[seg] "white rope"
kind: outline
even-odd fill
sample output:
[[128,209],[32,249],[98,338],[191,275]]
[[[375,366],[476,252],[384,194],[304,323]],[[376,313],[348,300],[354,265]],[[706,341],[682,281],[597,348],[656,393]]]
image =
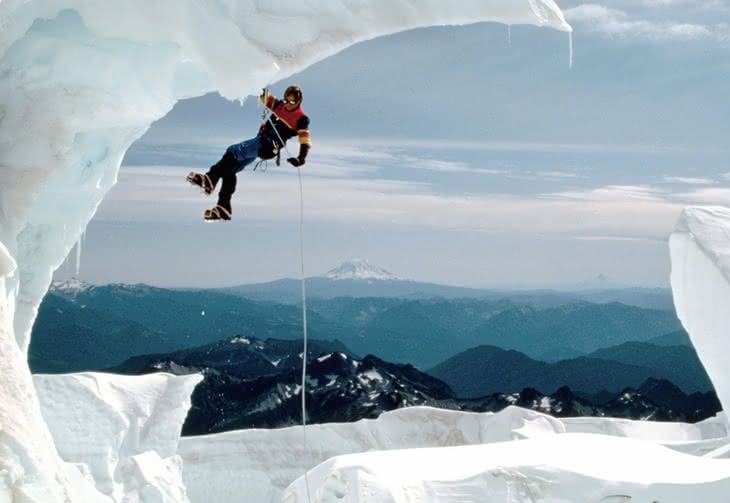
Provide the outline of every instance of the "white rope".
[[[304,266],[304,241],[303,237],[304,219],[303,188],[302,181],[301,168],[297,166],[300,194],[300,244],[301,278],[303,324],[304,354],[303,355],[302,381],[302,430],[305,453],[309,453],[306,434],[306,381],[307,359],[307,326],[306,303],[305,273]],[[309,503],[311,503],[311,498],[307,472],[305,469],[305,484]]]
[[[306,296],[304,258],[304,240],[303,236],[304,222],[304,213],[303,190],[301,167],[296,165],[298,175],[300,198],[300,263],[303,325],[303,341],[301,398],[302,416],[302,431],[304,452],[308,454],[310,453],[307,442],[306,429],[306,379],[308,342],[307,331]],[[284,141],[271,120],[271,114],[266,118],[284,147],[287,154],[287,158],[291,158],[292,156],[285,141]],[[308,472],[305,468],[304,477],[308,503],[312,503],[308,478]]]

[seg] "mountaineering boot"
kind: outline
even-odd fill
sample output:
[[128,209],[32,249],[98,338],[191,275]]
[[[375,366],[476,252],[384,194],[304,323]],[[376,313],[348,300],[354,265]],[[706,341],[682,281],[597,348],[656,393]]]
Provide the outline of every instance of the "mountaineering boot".
[[204,214],[204,219],[207,221],[230,221],[232,216],[232,211],[230,205],[226,206],[219,204],[217,206],[209,210],[206,210]]
[[205,194],[210,195],[214,191],[216,183],[214,182],[208,174],[203,174],[192,172],[187,176],[187,181],[192,184],[198,186],[202,189]]

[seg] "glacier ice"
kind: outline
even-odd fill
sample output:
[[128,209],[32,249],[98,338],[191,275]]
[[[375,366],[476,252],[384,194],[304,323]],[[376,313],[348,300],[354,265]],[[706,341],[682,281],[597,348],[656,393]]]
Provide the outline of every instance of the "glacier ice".
[[[234,503],[243,491],[254,501],[269,503],[278,502],[289,484],[297,479],[310,467],[337,456],[373,451],[410,450],[412,458],[407,463],[418,467],[420,448],[491,444],[542,438],[575,433],[591,433],[619,439],[630,437],[645,444],[660,445],[697,458],[728,442],[728,434],[724,420],[713,418],[697,425],[674,423],[661,424],[608,418],[559,419],[534,411],[511,407],[497,413],[469,413],[422,407],[412,407],[382,414],[378,419],[339,424],[311,425],[307,427],[308,449],[303,447],[301,426],[272,430],[245,430],[181,439],[179,452],[184,461],[184,479],[191,503],[204,503],[208,497],[220,503]],[[587,468],[591,459],[600,456],[599,444],[587,443],[581,456]],[[461,468],[468,470],[470,460],[465,458]],[[363,501],[352,495],[347,501]]]
[[[726,460],[703,458],[684,454],[641,440],[582,433],[566,433],[561,435],[546,435],[519,441],[464,446],[367,452],[334,457],[312,469],[308,476],[314,502],[329,503],[428,501],[443,503],[469,502],[501,503],[507,501],[526,502],[597,502],[623,495],[630,501],[644,502],[685,503],[694,499],[716,503],[724,502],[730,486],[730,463]],[[304,487],[304,478],[300,477],[284,492],[281,501],[285,503],[304,503],[308,501]]]
[[730,339],[730,208],[718,207],[690,207],[684,209],[670,238],[670,248],[672,269],[670,278],[677,313],[712,381],[723,409],[730,410],[730,373],[726,372],[727,359],[726,352]]
[[[140,497],[139,501],[184,501],[181,462],[177,454],[181,428],[190,406],[190,396],[194,388],[202,379],[201,375],[177,376],[163,374],[135,377],[96,373],[82,373],[65,375],[34,375],[34,381],[41,405],[42,414],[50,430],[61,458],[68,462],[86,466],[97,489],[115,501],[123,501],[139,491],[168,493],[168,497]],[[149,483],[146,479],[152,476],[162,479],[163,483]]]
[[[725,488],[728,471],[727,459],[722,463],[709,463],[701,457],[728,443],[727,424],[723,418],[713,418],[698,424],[656,423],[606,418],[581,418],[559,419],[534,411],[510,407],[498,413],[469,413],[422,407],[406,408],[383,414],[376,420],[308,426],[309,449],[303,447],[301,426],[270,430],[244,430],[180,439],[176,457],[160,458],[174,452],[182,413],[189,403],[184,397],[194,383],[191,379],[157,376],[155,382],[146,382],[148,377],[103,376],[98,374],[80,374],[76,376],[42,376],[41,405],[57,444],[69,459],[89,467],[95,481],[113,481],[115,489],[132,496],[142,481],[158,473],[179,474],[177,458],[183,459],[183,482],[191,503],[236,503],[245,493],[247,500],[263,503],[278,503],[292,483],[311,467],[323,463],[312,478],[314,491],[325,492],[332,486],[327,477],[319,483],[317,472],[332,466],[331,458],[365,452],[395,450],[407,458],[413,479],[440,469],[424,465],[423,448],[470,446],[484,446],[477,456],[466,456],[449,470],[458,474],[477,469],[483,461],[477,457],[498,459],[501,481],[493,489],[518,472],[530,480],[549,476],[574,496],[587,487],[606,494],[620,486],[624,494],[643,495],[642,489],[631,484],[638,479],[645,485],[660,486],[668,480],[666,473],[683,469],[699,473],[708,465],[722,480],[721,488]],[[143,440],[133,432],[118,440],[107,425],[120,419],[138,425],[136,432],[170,430],[170,436],[158,443],[154,434]],[[632,467],[633,479],[609,479],[606,470],[621,471],[614,456],[618,450],[628,457],[638,450],[642,468]],[[561,440],[550,441],[548,437],[583,434],[587,440],[565,452],[560,451]],[[502,448],[492,451],[487,446],[537,440],[504,459]],[[706,501],[719,501],[706,473],[693,481],[702,485]],[[85,411],[70,412],[59,406],[57,393],[70,398]],[[170,493],[180,482],[174,478],[166,484],[151,484],[147,489],[164,488]],[[68,435],[75,430],[94,439],[87,444]],[[530,470],[536,456],[541,456],[543,473],[537,474]],[[70,397],[80,388],[92,396],[91,400]],[[598,438],[632,439],[633,443],[620,445]],[[139,406],[131,400],[137,393],[150,399]],[[545,441],[557,446],[553,452],[533,453],[545,448]],[[159,398],[163,414],[153,413]],[[512,477],[505,486],[520,489]],[[87,424],[79,424],[78,417],[88,415]],[[143,470],[134,470],[142,460],[147,460]],[[172,407],[181,397],[185,403]],[[117,451],[115,446],[121,442],[125,447]],[[674,456],[672,452],[685,453],[684,457]],[[141,501],[185,501],[145,499]],[[296,482],[289,493],[298,491]],[[351,482],[341,487],[352,489]],[[569,454],[578,460],[566,460]],[[461,486],[458,476],[453,482]],[[594,476],[581,479],[587,473]]]

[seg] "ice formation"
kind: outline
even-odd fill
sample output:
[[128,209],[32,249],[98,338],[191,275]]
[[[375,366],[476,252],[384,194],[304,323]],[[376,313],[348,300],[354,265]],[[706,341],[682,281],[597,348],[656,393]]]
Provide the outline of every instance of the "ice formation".
[[[551,501],[585,501],[579,497],[591,492],[597,495],[627,494],[637,498],[662,495],[662,502],[680,502],[690,489],[710,502],[722,501],[730,479],[730,460],[712,461],[713,457],[725,458],[728,441],[727,421],[717,417],[695,425],[592,418],[557,419],[535,411],[510,407],[498,413],[469,413],[422,407],[402,409],[381,415],[377,420],[364,420],[353,423],[310,425],[307,432],[309,448],[304,449],[301,426],[272,430],[244,430],[177,440],[191,388],[199,378],[156,375],[153,379],[93,374],[68,376],[37,376],[41,408],[63,457],[88,468],[88,477],[107,494],[121,493],[130,501],[188,501],[181,496],[182,486],[191,503],[237,503],[243,498],[261,503],[304,501],[300,478],[305,471],[319,464],[310,477],[314,501],[341,501],[332,497],[333,488],[341,489],[351,501],[394,501],[382,493],[417,483],[427,486],[436,473],[442,485],[437,500],[421,494],[425,501],[461,501],[456,496],[477,498],[472,491],[492,491],[482,501],[504,502],[504,491],[512,491],[515,501],[531,501],[516,498],[526,483],[537,495]],[[425,457],[423,448],[473,446],[463,451],[443,452],[459,459],[448,464],[436,453]],[[379,490],[383,499],[358,498],[362,474],[371,473],[366,482]],[[374,451],[398,451],[387,454],[355,456]],[[68,397],[71,408],[63,407],[58,398]]]
[[683,211],[670,240],[671,261],[672,265],[671,282],[677,313],[702,361],[705,368],[711,378],[724,411],[730,410],[730,375],[727,371],[726,349],[730,343],[730,209],[722,207],[690,207]]
[[[184,461],[184,479],[191,503],[204,503],[207,497],[220,503],[235,503],[243,492],[254,502],[278,503],[289,483],[300,477],[308,468],[322,463],[310,479],[313,501],[381,502],[394,501],[484,501],[489,502],[526,501],[530,499],[458,499],[450,500],[419,495],[422,499],[400,500],[396,498],[370,499],[358,498],[357,483],[341,479],[348,499],[327,499],[325,495],[332,485],[328,478],[340,465],[327,459],[350,454],[357,459],[353,454],[374,451],[401,450],[397,470],[387,461],[394,477],[407,471],[413,482],[422,475],[442,469],[462,474],[476,469],[486,459],[499,460],[505,446],[491,452],[489,446],[565,435],[583,433],[588,440],[571,448],[570,454],[578,457],[573,466],[555,474],[552,482],[565,484],[579,496],[582,486],[571,487],[571,477],[591,471],[596,472],[618,460],[601,459],[605,445],[598,437],[631,438],[637,443],[626,447],[625,456],[630,457],[635,447],[640,451],[652,445],[651,456],[657,456],[650,465],[636,471],[635,476],[649,484],[660,482],[665,456],[672,451],[692,454],[679,458],[669,456],[666,461],[679,459],[693,470],[702,468],[704,461],[700,457],[728,443],[727,429],[724,420],[712,419],[696,425],[673,423],[662,424],[616,419],[577,418],[560,420],[534,411],[510,407],[498,413],[466,413],[423,407],[414,407],[383,414],[376,420],[364,420],[353,423],[308,426],[307,435],[310,450],[303,450],[301,426],[275,430],[248,430],[181,439],[180,454]],[[520,452],[508,460],[529,465],[539,455],[547,470],[564,462],[558,438],[552,452],[540,454],[531,451],[544,449],[545,443],[525,444]],[[423,464],[422,447],[485,446],[483,451],[470,450],[473,456],[464,456],[456,463],[439,462],[436,452],[431,468]],[[617,485],[608,480],[594,479],[593,490],[615,491]],[[285,498],[280,501],[305,501],[301,483],[291,488],[294,499]],[[716,468],[726,480],[724,487],[730,484],[730,465],[725,464],[724,470]],[[548,498],[547,501],[587,501],[580,498],[561,500]],[[372,473],[384,474],[376,468]]]
[[177,377],[165,374],[155,374],[142,378],[95,373],[82,373],[71,375],[35,375],[34,380],[44,418],[50,430],[61,458],[68,462],[87,467],[88,475],[99,492],[117,501],[186,501],[178,447],[181,428],[190,407],[190,396],[194,388],[203,378],[199,375]]
[[[682,503],[698,499],[704,502],[720,503],[725,501],[730,487],[730,465],[728,461],[686,455],[640,440],[579,433],[568,433],[561,435],[548,435],[521,441],[466,446],[369,452],[332,458],[309,473],[311,499],[320,503],[424,501],[443,503],[472,502],[496,503],[509,502],[601,502],[614,501]],[[302,477],[286,490],[281,500],[285,503],[304,503],[308,501]]]

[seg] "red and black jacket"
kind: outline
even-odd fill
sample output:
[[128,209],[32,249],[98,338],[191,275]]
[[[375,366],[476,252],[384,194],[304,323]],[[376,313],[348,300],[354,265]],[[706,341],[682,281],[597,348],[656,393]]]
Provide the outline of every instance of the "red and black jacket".
[[272,111],[271,120],[266,122],[261,128],[260,133],[263,137],[268,139],[280,148],[283,148],[282,139],[284,143],[295,136],[298,136],[300,146],[299,159],[303,161],[311,145],[311,141],[309,129],[310,120],[300,106],[291,111],[286,110],[283,101],[277,99],[272,95],[268,94],[260,96],[260,100],[268,109]]

